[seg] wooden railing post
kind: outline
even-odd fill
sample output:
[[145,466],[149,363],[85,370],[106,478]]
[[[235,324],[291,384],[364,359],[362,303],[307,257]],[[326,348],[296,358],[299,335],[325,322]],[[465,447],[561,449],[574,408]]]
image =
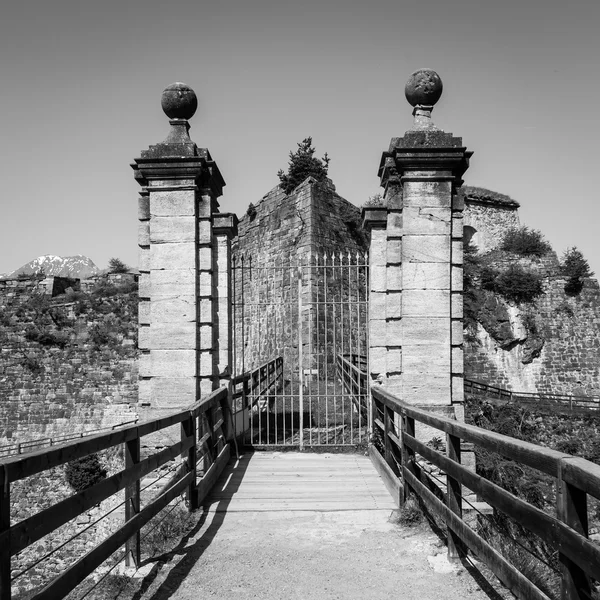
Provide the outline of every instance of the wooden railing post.
[[[0,600],[11,600],[11,556],[9,538],[0,547]],[[7,479],[7,475],[4,468],[0,468],[0,534],[2,534],[10,529],[10,485]]]
[[[415,419],[401,413],[402,440],[401,438],[402,450],[401,462],[403,470],[405,469],[410,470],[410,466],[415,462],[415,452],[408,446],[404,442],[405,434],[415,437]],[[409,487],[403,474],[402,473],[403,485],[401,499],[402,504],[404,504],[410,495]]]
[[186,473],[193,473],[187,491],[188,509],[190,512],[198,508],[197,483],[197,446],[196,423],[196,418],[194,412],[190,411],[189,417],[181,423],[181,437],[182,441],[192,436],[194,441],[193,445],[187,450],[183,457],[186,461]]
[[[125,487],[125,521],[127,522],[140,512],[140,480],[139,479]],[[141,558],[140,539],[139,529],[126,543],[126,567],[134,566],[139,567]],[[140,462],[140,439],[138,435],[136,438],[125,443],[125,468],[128,469]]]
[[[587,538],[588,533],[587,496],[585,492],[565,481],[562,476],[564,460],[559,461],[557,487],[557,518],[582,535]],[[589,577],[579,566],[563,554],[559,552],[559,559],[561,567],[561,600],[585,600],[591,598],[591,586]]]
[[391,446],[391,441],[389,435],[391,428],[391,421],[393,418],[393,412],[388,407],[384,406],[383,408],[384,422],[384,457],[387,464],[393,469],[392,451]]
[[[459,481],[447,474],[447,498],[448,506],[458,517],[462,519],[462,496],[461,485]],[[459,559],[464,553],[463,546],[459,537],[448,527],[448,559]],[[461,441],[459,437],[447,433],[447,454],[449,458],[459,464],[461,463]]]

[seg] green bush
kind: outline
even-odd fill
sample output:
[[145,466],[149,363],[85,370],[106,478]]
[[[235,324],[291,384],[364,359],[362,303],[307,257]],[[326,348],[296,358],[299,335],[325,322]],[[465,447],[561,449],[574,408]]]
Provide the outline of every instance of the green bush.
[[299,149],[293,154],[290,150],[289,159],[289,165],[287,174],[282,169],[277,174],[281,183],[282,188],[286,194],[290,193],[308,177],[312,176],[318,181],[324,181],[327,177],[328,171],[328,167],[330,160],[326,152],[322,160],[314,157],[315,150],[312,146],[312,137],[307,137],[302,142],[297,144]]
[[65,469],[65,475],[70,486],[77,492],[82,491],[106,478],[107,472],[100,462],[97,454],[91,454],[87,456],[68,463]]
[[535,256],[540,257],[548,253],[551,249],[550,244],[545,240],[543,235],[540,231],[531,229],[527,227],[521,227],[519,228],[513,228],[507,231],[502,240],[501,249],[505,251],[524,256]]
[[500,272],[490,268],[483,269],[481,277],[481,284],[482,288],[497,293],[507,300],[517,302],[515,303],[531,302],[543,293],[542,283],[542,279],[537,273],[525,269],[518,265],[511,265],[506,269]]
[[571,296],[578,295],[581,291],[583,287],[583,278],[590,277],[594,274],[590,269],[588,261],[584,257],[582,253],[575,247],[567,249],[563,255],[561,262],[561,274],[568,278],[564,288],[566,293]]

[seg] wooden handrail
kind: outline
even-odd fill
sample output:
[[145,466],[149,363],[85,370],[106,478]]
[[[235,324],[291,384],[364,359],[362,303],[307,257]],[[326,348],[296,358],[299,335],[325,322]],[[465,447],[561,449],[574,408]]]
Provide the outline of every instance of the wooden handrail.
[[[166,416],[149,420],[108,433],[101,433],[41,450],[0,460],[0,600],[11,600],[11,557],[106,499],[125,489],[126,522],[106,539],[36,593],[32,598],[62,598],[125,543],[128,556],[138,566],[140,562],[139,530],[182,492],[186,492],[189,511],[198,508],[228,461],[230,454],[228,440],[232,437],[230,399],[228,389],[223,387],[202,398],[187,408]],[[27,518],[11,525],[10,489],[11,483],[72,461],[121,444],[126,446],[126,465],[122,471]],[[141,508],[139,481],[145,476],[178,456],[184,459],[182,466],[158,495]],[[139,455],[141,437],[181,423],[181,440],[142,460]],[[203,462],[201,478],[197,476],[198,459]]]
[[[600,547],[588,540],[587,509],[587,494],[600,500],[600,465],[572,456],[432,413],[426,407],[407,404],[383,388],[372,386],[371,391],[373,402],[373,422],[376,436],[382,441],[383,456],[375,446],[369,450],[376,465],[402,504],[410,494],[415,494],[446,522],[449,534],[448,548],[450,557],[459,556],[465,546],[478,555],[504,584],[519,598],[547,599],[546,595],[462,520],[462,486],[468,488],[495,509],[505,514],[560,552],[563,599],[578,599],[588,598],[591,589],[590,578],[600,575]],[[550,475],[557,480],[556,516],[552,516],[461,465],[460,442],[469,442]],[[447,455],[427,445],[415,433],[415,423],[421,423],[446,434]],[[419,460],[426,460],[438,467],[447,483],[445,492],[419,465]]]

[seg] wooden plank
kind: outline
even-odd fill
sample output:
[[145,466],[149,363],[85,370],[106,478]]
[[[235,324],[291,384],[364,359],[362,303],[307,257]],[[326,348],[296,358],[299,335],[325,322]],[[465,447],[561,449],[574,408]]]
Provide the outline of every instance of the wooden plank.
[[599,499],[600,499],[600,465],[591,462],[582,458],[574,457],[564,458],[561,464],[561,474],[562,480]]
[[[447,475],[447,504],[449,509],[460,519],[462,519],[462,494],[460,482],[449,474]],[[447,441],[448,459],[457,464],[461,464],[461,439],[452,435],[447,435]],[[463,547],[460,538],[451,530],[449,530],[448,543],[448,557],[451,559],[457,559],[464,555]]]
[[33,596],[31,600],[53,600],[63,597],[73,589],[108,558],[132,536],[134,532],[140,529],[174,499],[185,490],[193,475],[189,473],[174,486],[143,509],[122,527],[107,538],[47,585],[38,593]]
[[229,461],[230,457],[230,448],[229,444],[225,444],[225,445],[215,460],[196,487],[197,499],[198,505],[201,505]]
[[368,449],[368,454],[371,461],[377,472],[380,476],[384,484],[396,505],[400,508],[400,499],[403,493],[401,482],[396,475],[388,465],[377,449],[371,445]]
[[142,461],[130,468],[120,472],[28,518],[14,525],[9,531],[3,532],[0,536],[0,548],[10,545],[12,556],[88,509],[121,490],[126,486],[156,469],[178,455],[193,444],[193,439],[189,438],[183,442],[179,442]]
[[[140,512],[141,505],[140,498],[140,480],[138,476],[134,481],[125,486],[125,520],[128,521]],[[131,539],[127,539],[126,552],[126,566],[140,566],[141,556],[140,536],[138,530]],[[125,461],[126,471],[133,468],[140,463],[140,437],[125,444]]]
[[[11,549],[9,539],[0,544],[0,600],[11,600]],[[0,469],[0,533],[4,536],[8,534],[10,530],[10,486],[4,469]]]
[[[562,461],[557,486],[557,514],[558,518],[583,536],[588,537],[588,531],[587,497],[586,493],[564,480],[562,476],[562,468],[566,461]],[[600,559],[598,563],[597,568],[587,574],[582,567],[580,560],[586,556],[584,549],[579,556],[569,556],[560,545],[559,559],[562,577],[561,584],[561,600],[582,600],[591,597],[591,583],[588,575],[598,576],[600,572]]]
[[416,494],[424,500],[433,511],[437,513],[456,534],[492,571],[509,590],[519,598],[526,598],[530,600],[552,600],[540,590],[491,546],[472,530],[419,481],[408,469],[404,469],[403,474],[408,484],[412,487]]

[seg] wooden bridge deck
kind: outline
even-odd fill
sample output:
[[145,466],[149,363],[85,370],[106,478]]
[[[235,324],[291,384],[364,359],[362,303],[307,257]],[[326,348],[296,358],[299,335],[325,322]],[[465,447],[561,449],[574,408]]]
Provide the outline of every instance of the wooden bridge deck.
[[196,600],[200,598],[248,600],[335,599],[378,600],[401,597],[405,600],[461,600],[467,596],[472,600],[488,599],[463,568],[446,573],[438,572],[429,559],[446,562],[446,548],[427,526],[406,530],[393,522],[395,505],[368,457],[358,455],[258,452],[245,455],[226,470],[206,501],[199,522],[190,535],[171,553],[170,558],[136,598],[140,600]]
[[233,471],[227,473],[214,488],[206,504],[211,510],[232,512],[281,511],[384,511],[387,516],[397,508],[368,457],[355,454],[326,454],[266,452],[258,452],[243,457]]

